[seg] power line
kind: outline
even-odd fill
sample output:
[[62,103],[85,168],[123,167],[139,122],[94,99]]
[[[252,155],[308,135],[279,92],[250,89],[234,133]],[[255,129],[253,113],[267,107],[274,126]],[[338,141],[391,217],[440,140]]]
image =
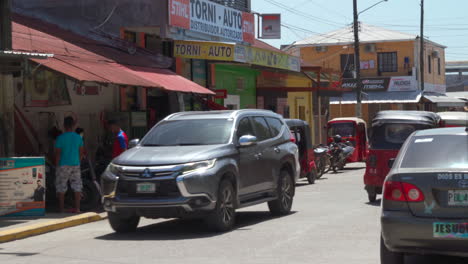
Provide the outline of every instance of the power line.
[[342,24],[337,23],[333,21],[314,16],[313,16],[309,14],[290,7],[274,0],[263,0],[282,9],[296,15],[309,19],[316,22],[333,26],[342,26]]

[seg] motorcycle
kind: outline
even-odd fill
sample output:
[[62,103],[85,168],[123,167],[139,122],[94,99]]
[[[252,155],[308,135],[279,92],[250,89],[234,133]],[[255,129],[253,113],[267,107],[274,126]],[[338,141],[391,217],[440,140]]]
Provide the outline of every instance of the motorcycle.
[[315,161],[317,168],[317,178],[321,178],[325,172],[326,173],[329,170],[330,166],[330,157],[329,150],[328,146],[324,145],[325,144],[320,144],[314,148],[315,160]]
[[338,142],[339,143],[335,142],[331,143],[329,148],[330,160],[330,168],[335,174],[338,170],[342,170],[345,166],[347,161],[347,158],[352,155],[354,151],[354,146],[353,148],[349,142],[346,143],[346,144]]

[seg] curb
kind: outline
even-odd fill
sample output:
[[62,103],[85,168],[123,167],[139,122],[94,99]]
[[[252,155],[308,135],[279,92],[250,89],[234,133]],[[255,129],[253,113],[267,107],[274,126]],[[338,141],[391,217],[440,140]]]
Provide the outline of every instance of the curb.
[[75,216],[67,217],[62,219],[45,222],[22,227],[15,228],[8,230],[0,232],[0,243],[8,242],[29,237],[38,235],[50,232],[80,225],[107,219],[107,213],[84,213]]

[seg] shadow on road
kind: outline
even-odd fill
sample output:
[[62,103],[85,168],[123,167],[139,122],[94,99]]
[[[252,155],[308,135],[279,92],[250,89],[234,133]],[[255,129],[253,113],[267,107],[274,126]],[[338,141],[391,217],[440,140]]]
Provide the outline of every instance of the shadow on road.
[[[94,239],[103,240],[126,240],[130,241],[159,240],[174,240],[197,239],[221,235],[224,233],[220,233],[209,231],[203,220],[193,219],[174,219],[138,228],[136,232],[132,233],[122,234],[113,233],[97,237]],[[242,231],[249,230],[249,227],[263,222],[272,220],[279,217],[274,217],[267,211],[263,212],[238,212],[236,218],[236,225],[233,231]],[[296,213],[292,211],[290,215]]]
[[374,202],[366,202],[367,205],[379,207],[381,206],[381,199],[378,199]]
[[345,171],[350,171],[364,169],[367,167],[363,166],[365,167],[346,167],[342,169]]
[[[20,252],[2,252],[0,251],[0,255],[10,255],[20,257],[25,257],[37,255],[40,253],[36,253]],[[0,248],[0,250],[4,250],[1,248]]]

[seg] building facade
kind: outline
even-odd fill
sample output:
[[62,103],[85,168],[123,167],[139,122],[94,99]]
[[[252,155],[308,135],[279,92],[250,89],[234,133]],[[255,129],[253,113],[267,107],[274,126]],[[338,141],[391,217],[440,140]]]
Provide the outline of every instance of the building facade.
[[[385,29],[365,24],[360,24],[360,60],[361,78],[363,90],[362,99],[363,118],[369,122],[379,110],[411,110],[432,108],[421,103],[424,95],[432,93],[441,94],[445,93],[445,46],[426,40],[424,48],[424,94],[420,86],[420,57],[419,39],[417,36]],[[355,116],[356,100],[356,94],[355,90],[357,85],[355,77],[354,38],[352,28],[348,27],[342,29],[296,42],[292,45],[284,48],[291,54],[299,55],[305,62],[336,70],[341,72],[342,89],[348,90],[341,96],[332,98],[330,107],[331,117]]]

